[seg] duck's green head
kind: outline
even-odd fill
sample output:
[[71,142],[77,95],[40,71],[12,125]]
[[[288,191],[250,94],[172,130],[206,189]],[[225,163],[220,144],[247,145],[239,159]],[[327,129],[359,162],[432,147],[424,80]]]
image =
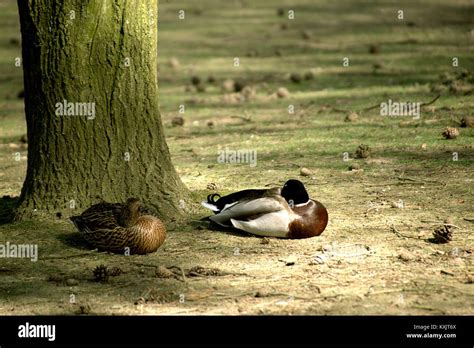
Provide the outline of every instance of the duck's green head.
[[309,200],[309,196],[302,182],[298,180],[294,179],[289,179],[284,185],[281,191],[281,196],[284,197],[287,202],[292,202],[294,205],[307,203]]

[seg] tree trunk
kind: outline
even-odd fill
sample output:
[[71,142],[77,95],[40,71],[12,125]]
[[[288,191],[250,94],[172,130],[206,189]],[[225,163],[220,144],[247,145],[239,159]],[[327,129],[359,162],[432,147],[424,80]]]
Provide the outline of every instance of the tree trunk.
[[162,126],[158,103],[157,64],[157,28],[158,0],[18,0],[22,37],[25,101],[28,141],[28,168],[15,216],[16,220],[60,213],[66,216],[78,213],[82,209],[101,200],[119,202],[133,196],[140,199],[160,216],[169,219],[182,212],[180,200],[187,201],[188,192],[172,165]]

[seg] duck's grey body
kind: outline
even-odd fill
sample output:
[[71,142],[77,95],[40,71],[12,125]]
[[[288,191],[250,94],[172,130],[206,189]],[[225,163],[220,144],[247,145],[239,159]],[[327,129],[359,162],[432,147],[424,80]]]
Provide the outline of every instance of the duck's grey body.
[[297,197],[288,201],[282,195],[282,190],[275,188],[264,190],[247,190],[236,192],[227,196],[221,197],[216,201],[213,200],[216,195],[209,195],[207,201],[202,202],[202,205],[214,211],[215,215],[209,219],[222,226],[236,228],[256,235],[283,238],[305,238],[320,235],[326,227],[328,218],[326,208],[320,203],[308,198],[303,186],[299,181],[306,195],[303,202],[299,202]]

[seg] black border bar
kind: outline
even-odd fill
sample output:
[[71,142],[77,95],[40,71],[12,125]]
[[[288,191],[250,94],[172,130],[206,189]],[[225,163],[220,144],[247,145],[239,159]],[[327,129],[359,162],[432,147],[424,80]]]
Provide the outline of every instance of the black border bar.
[[[43,316],[0,316],[0,348],[19,346],[74,346],[112,345],[117,346],[165,346],[188,345],[195,347],[200,345],[241,346],[284,345],[289,347],[297,345],[322,346],[355,346],[360,345],[407,346],[427,346],[474,347],[474,316],[359,316],[207,316]],[[51,342],[46,338],[18,338],[19,326],[27,323],[35,325],[55,325],[55,340]],[[408,338],[406,334],[422,334],[427,336],[419,338]],[[436,338],[440,334],[455,334],[456,337]]]

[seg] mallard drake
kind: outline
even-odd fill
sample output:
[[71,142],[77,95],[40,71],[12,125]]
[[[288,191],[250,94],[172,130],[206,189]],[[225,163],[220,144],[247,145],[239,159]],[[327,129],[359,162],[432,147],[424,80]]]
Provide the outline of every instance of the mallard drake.
[[320,202],[310,199],[308,194],[302,182],[293,179],[287,181],[282,188],[260,189],[252,189],[240,191],[222,197],[217,193],[209,195],[202,205],[216,213],[209,219],[220,225],[227,227],[233,227],[255,235],[294,239],[307,238],[320,235],[324,230],[328,222],[328,214],[326,209]]
[[145,208],[137,198],[129,198],[125,204],[104,202],[93,205],[78,216],[73,216],[70,218],[76,227],[87,241],[96,247],[100,249],[119,253],[123,253],[129,250],[131,254],[144,254],[156,251],[164,242],[166,235],[166,230],[164,225],[160,219],[148,214]]

